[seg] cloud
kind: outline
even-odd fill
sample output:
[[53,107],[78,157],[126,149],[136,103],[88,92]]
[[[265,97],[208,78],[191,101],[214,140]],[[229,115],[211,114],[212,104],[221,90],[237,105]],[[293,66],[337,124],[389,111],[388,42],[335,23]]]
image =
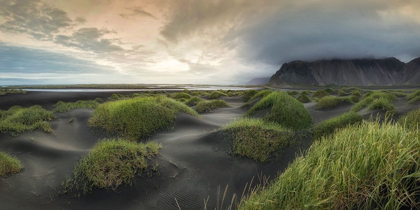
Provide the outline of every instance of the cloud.
[[151,18],[156,19],[156,17],[150,13],[146,11],[141,7],[131,7],[126,9],[131,11],[129,12],[131,13],[124,14],[120,14],[121,17],[127,19],[129,19],[136,16],[140,16],[147,17]]
[[61,29],[70,27],[72,24],[72,20],[70,19],[65,11],[52,7],[38,0],[0,0],[0,15],[5,21],[0,24],[0,30],[9,33],[26,33],[39,40],[50,40],[53,36],[52,34],[59,32]]
[[[346,1],[320,0],[298,0],[294,1],[278,0],[257,1],[237,0],[222,1],[218,0],[207,1],[181,0],[171,7],[167,22],[161,31],[161,35],[170,43],[176,44],[181,42],[203,36],[203,42],[214,38],[213,43],[237,52],[237,58],[250,65],[255,65],[259,63],[270,65],[277,69],[282,63],[294,60],[311,60],[337,58],[384,57],[393,56],[407,60],[420,55],[420,45],[418,41],[420,34],[420,16],[416,13],[420,8],[420,2],[412,0],[400,1],[396,0]],[[213,36],[206,36],[209,32]]]
[[99,73],[108,73],[113,72],[113,69],[107,66],[100,65],[94,62],[75,58],[67,55],[36,49],[9,45],[0,42],[0,76],[11,73],[16,74],[40,74],[44,73],[65,74]]
[[124,49],[118,45],[115,44],[115,40],[111,39],[104,38],[105,35],[113,33],[113,32],[106,29],[90,28],[81,28],[73,33],[71,36],[63,35],[58,35],[54,37],[54,42],[61,45],[69,47],[73,47],[78,48],[85,51],[89,51],[97,53],[116,52],[120,51],[124,51]]

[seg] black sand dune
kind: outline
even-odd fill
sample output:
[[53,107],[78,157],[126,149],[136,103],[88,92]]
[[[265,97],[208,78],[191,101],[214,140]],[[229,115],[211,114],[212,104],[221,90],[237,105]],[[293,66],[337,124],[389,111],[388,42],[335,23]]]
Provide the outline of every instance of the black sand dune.
[[[203,209],[206,203],[207,209],[213,209],[222,205],[226,207],[231,203],[233,195],[241,197],[245,186],[253,180],[253,185],[259,183],[259,174],[272,178],[281,173],[294,158],[298,152],[310,146],[312,140],[301,140],[294,146],[286,150],[276,161],[265,164],[260,164],[246,158],[231,157],[228,153],[230,147],[228,142],[223,141],[223,133],[219,128],[234,119],[242,116],[248,110],[242,107],[244,103],[240,97],[223,97],[231,107],[217,109],[203,115],[199,118],[184,114],[178,115],[173,130],[169,131],[162,131],[146,139],[160,143],[163,147],[157,160],[159,167],[159,173],[151,176],[145,174],[141,177],[135,179],[133,186],[122,186],[115,191],[100,189],[95,189],[93,193],[76,199],[70,194],[60,195],[61,184],[72,172],[77,161],[91,149],[97,141],[106,136],[87,127],[87,122],[93,110],[80,109],[61,114],[56,114],[57,118],[50,122],[55,133],[50,134],[37,131],[24,133],[16,137],[0,133],[0,150],[16,156],[24,164],[24,169],[18,174],[0,177],[0,199],[1,209],[178,209],[178,204],[181,209]],[[29,92],[28,95],[12,95],[2,98],[0,105],[0,109],[6,109],[14,105],[29,106],[39,104],[52,110],[54,104],[59,100],[70,101],[93,99],[97,97],[106,98],[113,93],[85,93]],[[315,110],[315,103],[309,103],[305,105],[309,111],[315,123],[340,115],[350,110],[352,106],[342,105],[330,110]],[[397,112],[402,114],[417,107],[413,105],[408,105],[404,99],[400,99],[396,102]],[[227,193],[223,200],[223,193],[227,186]],[[74,119],[69,122],[70,117]]]
[[[50,122],[55,133],[49,134],[38,131],[24,133],[15,138],[9,135],[1,134],[0,149],[13,155],[23,162],[24,168],[20,173],[14,175],[2,177],[0,181],[0,202],[4,209],[159,209],[178,209],[178,204],[183,209],[201,209],[206,205],[209,210],[222,205],[226,208],[232,200],[232,195],[241,196],[245,186],[254,178],[253,185],[258,184],[258,175],[264,175],[271,178],[277,176],[278,172],[284,170],[293,159],[298,150],[306,148],[309,144],[300,144],[284,153],[280,162],[265,164],[260,164],[249,159],[233,157],[228,154],[229,144],[223,141],[223,133],[218,129],[230,121],[243,115],[247,111],[240,107],[244,104],[240,97],[223,97],[231,107],[217,109],[203,115],[199,118],[184,114],[178,114],[174,129],[170,131],[163,131],[151,136],[150,140],[161,143],[163,147],[158,158],[159,168],[159,173],[152,176],[143,175],[135,180],[133,186],[122,186],[115,191],[100,189],[96,189],[93,194],[75,198],[70,194],[60,195],[61,185],[72,172],[77,161],[91,149],[97,141],[105,136],[87,127],[87,122],[93,110],[79,109],[61,114],[56,114],[57,118]],[[0,105],[1,109],[7,109],[14,105],[20,105],[25,107],[37,104],[51,110],[57,101],[72,101],[93,99],[99,97],[106,99],[113,93],[86,93],[30,92],[26,95],[12,95],[2,98]],[[227,193],[223,200],[223,192],[227,186]]]
[[341,104],[335,107],[330,109],[318,110],[316,108],[316,102],[305,103],[304,105],[307,109],[309,113],[312,117],[314,123],[319,123],[328,119],[339,116],[345,113],[350,111],[353,105],[354,104],[350,104],[344,103],[346,104]]

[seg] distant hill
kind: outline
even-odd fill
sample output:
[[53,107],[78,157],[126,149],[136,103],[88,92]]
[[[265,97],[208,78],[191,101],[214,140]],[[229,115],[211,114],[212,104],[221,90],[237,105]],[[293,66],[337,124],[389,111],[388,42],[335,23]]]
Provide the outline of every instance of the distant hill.
[[420,85],[420,58],[415,59],[407,63],[402,62],[394,57],[382,59],[351,59],[345,60],[341,59],[321,60],[312,62],[294,61],[283,64],[279,70],[271,77],[269,83],[272,85],[283,86],[287,84],[294,85],[322,85],[357,86],[382,86],[405,85]]
[[246,85],[261,85],[268,84],[270,80],[270,77],[266,77],[262,78],[256,78],[252,79],[249,81],[244,84]]

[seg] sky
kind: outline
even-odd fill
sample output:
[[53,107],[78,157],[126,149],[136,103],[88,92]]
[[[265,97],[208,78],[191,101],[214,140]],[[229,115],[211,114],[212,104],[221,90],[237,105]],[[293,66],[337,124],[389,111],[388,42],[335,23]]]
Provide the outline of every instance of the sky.
[[187,84],[242,84],[253,78],[269,77],[277,71],[283,63],[298,60],[312,61],[322,59],[343,58],[341,59],[395,57],[405,62],[420,56],[420,0],[355,0],[349,1],[327,0],[127,0],[0,0],[0,85],[29,84],[93,84],[102,83]]

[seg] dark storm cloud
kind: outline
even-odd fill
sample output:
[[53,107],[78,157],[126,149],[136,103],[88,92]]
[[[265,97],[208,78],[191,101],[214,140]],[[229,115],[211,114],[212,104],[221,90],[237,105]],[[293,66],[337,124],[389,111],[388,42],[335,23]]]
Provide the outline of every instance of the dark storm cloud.
[[91,51],[96,53],[111,52],[123,51],[124,49],[114,43],[116,41],[112,39],[103,38],[106,34],[114,33],[113,32],[105,29],[92,28],[81,28],[73,33],[71,36],[63,35],[59,35],[55,36],[54,41],[55,43],[60,44],[65,46],[78,48],[85,51]]
[[91,73],[110,72],[109,67],[99,65],[93,62],[74,58],[66,55],[51,52],[43,50],[13,46],[2,43],[0,43],[0,73],[47,73],[70,74]]
[[241,38],[244,44],[237,49],[242,57],[252,62],[258,61],[277,66],[292,60],[310,60],[340,58],[390,57],[395,56],[400,58],[420,56],[420,45],[417,41],[420,37],[420,25],[415,20],[398,16],[388,17],[395,14],[393,10],[396,5],[389,1],[353,1],[346,3],[333,3],[327,6],[316,4],[312,4],[302,7],[293,8],[264,17],[258,24],[251,24],[236,32]]
[[127,19],[137,16],[142,16],[151,18],[156,19],[156,17],[150,13],[146,11],[141,7],[131,7],[126,9],[130,11],[131,12],[124,14],[120,14],[120,16]]
[[0,16],[6,21],[0,24],[0,28],[3,32],[24,33],[28,34],[37,39],[44,40],[48,40],[52,38],[52,34],[59,32],[63,28],[70,27],[72,24],[72,20],[68,16],[66,12],[56,8],[54,8],[38,0],[0,0]]
[[420,11],[420,2],[412,0],[373,0],[367,1],[361,0],[349,1],[303,0],[291,1],[277,0],[255,1],[240,0],[222,1],[205,1],[183,0],[175,5],[166,25],[162,29],[161,33],[166,40],[172,42],[187,39],[191,36],[199,36],[204,31],[210,28],[216,29],[231,25],[229,30],[222,31],[224,35],[223,41],[226,46],[236,50],[243,61],[254,64],[259,62],[274,66],[293,60],[311,60],[335,58],[348,58],[381,57],[395,56],[406,60],[420,56],[420,16],[411,16],[416,14],[405,10]]

